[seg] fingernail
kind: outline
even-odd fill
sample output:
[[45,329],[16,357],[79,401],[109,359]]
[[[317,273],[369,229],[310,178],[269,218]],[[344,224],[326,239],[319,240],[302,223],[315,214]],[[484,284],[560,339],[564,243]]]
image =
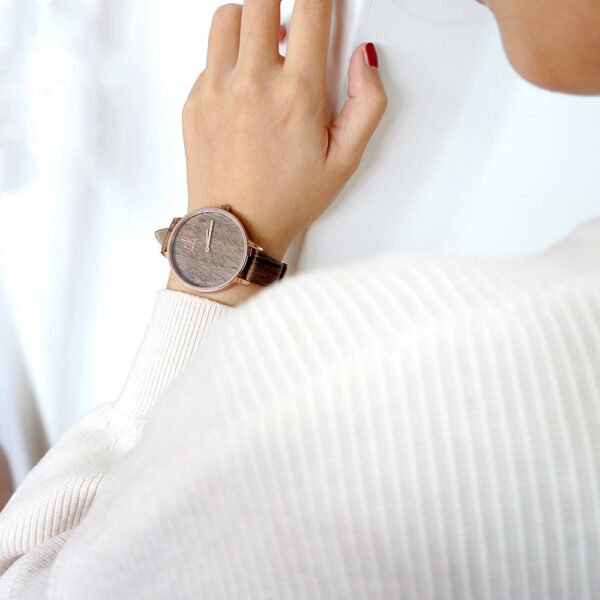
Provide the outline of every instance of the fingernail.
[[373,43],[367,43],[365,46],[365,50],[366,64],[371,67],[378,68],[378,56],[375,47]]

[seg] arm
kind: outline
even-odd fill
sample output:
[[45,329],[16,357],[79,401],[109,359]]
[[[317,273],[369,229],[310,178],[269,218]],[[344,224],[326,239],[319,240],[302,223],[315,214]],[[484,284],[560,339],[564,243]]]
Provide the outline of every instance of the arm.
[[[279,55],[280,9],[278,0],[246,0],[244,6],[232,4],[224,5],[215,13],[210,34],[206,67],[193,86],[183,109],[183,128],[187,167],[188,211],[229,203],[246,226],[250,237],[270,255],[281,260],[293,240],[325,211],[357,168],[367,144],[384,113],[387,99],[377,68],[377,56],[373,44],[361,44],[353,54],[349,69],[348,99],[340,113],[331,118],[331,109],[327,105],[326,78],[332,0],[300,0],[296,2],[285,58]],[[262,286],[236,286],[203,296],[236,307],[258,292]],[[171,275],[168,288],[196,294],[183,286]]]
[[[216,12],[210,36],[206,70],[198,77],[183,110],[183,127],[187,166],[188,210],[220,205],[227,199],[246,226],[250,237],[270,255],[281,259],[292,240],[328,207],[359,164],[363,152],[384,111],[387,99],[378,74],[373,45],[361,45],[352,56],[349,74],[349,98],[340,114],[331,120],[326,100],[326,75],[332,0],[296,0],[286,59],[279,55],[280,12],[278,0],[246,0],[244,7],[228,4]],[[138,444],[150,407],[173,378],[184,368],[213,321],[257,292],[260,286],[237,286],[206,297],[183,288],[171,276],[168,290],[161,291],[150,326],[120,400],[100,407],[65,434],[32,471],[0,517],[0,573],[8,570],[0,580],[0,599],[17,590],[39,599],[33,580],[43,576],[91,506],[105,475]]]
[[65,433],[28,475],[0,515],[0,573],[13,566],[0,580],[0,598],[4,598],[14,586],[23,585],[22,578],[32,575],[51,562],[87,513],[103,483],[106,474],[137,444],[145,425],[148,413],[159,396],[187,366],[191,358],[205,342],[206,338],[217,323],[233,309],[220,303],[170,290],[160,290],[157,295],[152,315],[120,397],[114,402],[107,402],[91,412]]

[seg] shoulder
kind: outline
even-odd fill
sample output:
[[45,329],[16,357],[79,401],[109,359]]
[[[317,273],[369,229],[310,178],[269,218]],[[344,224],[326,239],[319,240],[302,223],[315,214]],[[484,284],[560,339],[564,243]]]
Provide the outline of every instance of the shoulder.
[[[308,572],[322,582],[323,565],[332,560],[330,546],[323,544],[323,531],[340,552],[339,570],[326,569],[327,577],[344,572],[343,584],[360,590],[362,573],[379,572],[378,551],[391,550],[385,582],[403,582],[403,549],[415,523],[429,523],[432,513],[439,516],[437,530],[422,529],[414,568],[425,573],[431,556],[437,578],[447,577],[444,561],[472,547],[471,566],[486,552],[492,569],[506,575],[501,551],[511,528],[496,527],[498,516],[513,524],[536,505],[538,490],[554,490],[563,508],[561,518],[547,520],[548,500],[538,503],[537,522],[548,522],[553,537],[575,530],[580,487],[570,479],[577,473],[595,494],[585,468],[596,463],[597,400],[600,391],[600,325],[598,270],[587,242],[584,251],[554,249],[531,259],[512,261],[384,255],[349,266],[300,275],[272,287],[216,324],[188,367],[154,405],[139,446],[112,470],[93,508],[61,558],[65,571],[79,568],[88,575],[80,585],[139,585],[136,570],[118,568],[134,555],[140,563],[157,565],[143,577],[147,587],[169,579],[234,584],[240,575],[263,581],[287,581],[297,573],[302,586]],[[209,570],[194,551],[180,553],[175,563],[153,562],[165,547],[183,547],[211,549]],[[345,558],[367,544],[374,550],[359,558],[374,561],[364,570],[347,569]],[[525,545],[513,564],[516,577],[528,559]]]
[[272,368],[283,366],[277,360],[285,361],[287,369],[293,369],[289,361],[299,362],[314,371],[327,355],[329,361],[371,347],[388,346],[393,339],[405,339],[410,335],[420,335],[433,328],[462,328],[468,320],[472,323],[503,318],[509,321],[523,307],[542,305],[550,307],[553,299],[567,304],[577,302],[581,295],[596,295],[600,285],[600,218],[579,228],[559,244],[537,255],[519,259],[476,258],[409,254],[381,254],[350,265],[318,270],[293,276],[262,292],[245,305],[236,310],[215,334],[212,347],[245,349],[249,361],[267,356]]

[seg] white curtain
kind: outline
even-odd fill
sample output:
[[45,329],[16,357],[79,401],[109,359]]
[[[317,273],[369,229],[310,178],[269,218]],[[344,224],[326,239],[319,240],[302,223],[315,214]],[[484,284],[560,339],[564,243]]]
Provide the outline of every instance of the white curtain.
[[[152,233],[186,207],[183,149],[180,142],[180,108],[189,85],[202,67],[203,55],[198,51],[193,72],[183,73],[177,64],[166,64],[160,47],[170,38],[181,39],[160,14],[168,6],[135,0],[116,2],[85,0],[4,0],[0,6],[1,39],[0,202],[0,301],[0,442],[7,450],[17,483],[70,424],[98,403],[115,399],[125,378],[150,312],[154,291],[165,285],[167,270]],[[196,29],[201,32],[210,6],[195,6],[201,17]],[[187,33],[188,47],[198,41]]]

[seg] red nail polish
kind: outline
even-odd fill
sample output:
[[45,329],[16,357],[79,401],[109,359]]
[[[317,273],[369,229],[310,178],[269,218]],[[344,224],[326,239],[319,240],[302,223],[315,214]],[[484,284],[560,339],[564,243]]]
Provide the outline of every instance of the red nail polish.
[[365,47],[365,51],[367,59],[368,65],[372,67],[378,68],[378,56],[375,47],[373,43],[367,43]]

